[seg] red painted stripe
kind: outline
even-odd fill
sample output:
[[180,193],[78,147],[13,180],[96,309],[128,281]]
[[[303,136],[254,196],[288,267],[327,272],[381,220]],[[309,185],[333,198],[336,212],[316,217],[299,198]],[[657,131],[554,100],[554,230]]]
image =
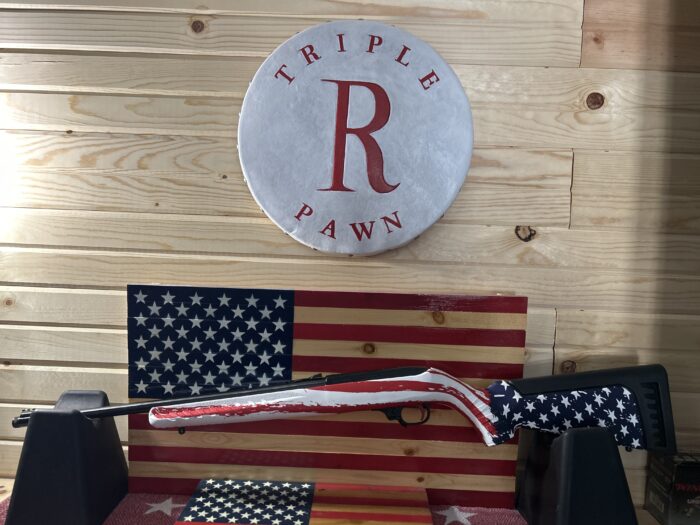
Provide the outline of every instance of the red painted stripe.
[[[190,431],[237,433],[248,433],[281,435],[283,430],[284,435],[352,437],[365,438],[415,440],[433,440],[459,442],[478,443],[482,442],[481,434],[472,427],[425,425],[403,427],[396,422],[378,423],[339,421],[297,420],[284,420],[282,421],[265,421],[203,426],[190,429]],[[154,430],[148,422],[147,414],[129,415],[129,428],[136,430],[169,431],[176,431],[177,429]]]
[[[397,499],[381,498],[352,497],[330,496],[325,496],[317,494],[314,498],[314,503],[339,504],[371,505],[376,506],[410,507],[425,508],[426,504],[426,501],[414,501]],[[380,490],[377,494],[381,494]]]
[[300,452],[286,452],[228,449],[180,447],[162,447],[135,445],[129,445],[129,461],[181,462],[186,463],[245,465],[298,468],[313,468],[405,472],[414,472],[511,476],[515,476],[515,461],[495,460],[398,456]]
[[478,296],[407,294],[387,293],[343,292],[305,291],[296,290],[294,294],[295,306],[382,309],[428,310],[433,311],[464,311],[502,313],[527,313],[527,297],[495,296],[488,297]]
[[356,484],[348,483],[337,483],[324,482],[320,483],[315,483],[315,491],[326,490],[359,490],[364,491],[368,490],[381,491],[386,491],[412,493],[419,497],[423,497],[425,493],[425,487],[404,486]]
[[430,505],[456,505],[470,507],[511,508],[515,507],[515,496],[514,492],[493,492],[443,489],[435,489],[427,488],[428,501]]
[[361,325],[318,324],[310,323],[294,323],[294,339],[321,340],[364,341],[422,344],[467,345],[503,347],[523,347],[525,343],[525,330],[510,330],[463,328],[447,328],[404,326]]
[[406,523],[420,523],[433,524],[432,515],[429,513],[425,515],[414,516],[402,514],[396,514],[372,512],[358,512],[324,511],[311,510],[311,518],[323,519],[356,520],[351,523],[360,523],[364,520],[373,521],[380,521]]
[[[369,359],[360,357],[352,358],[321,356],[302,356],[293,354],[292,370],[299,372],[316,372],[321,370],[325,373],[343,373],[367,371],[369,367],[375,370],[402,366],[431,367],[442,370],[455,377],[482,378],[515,379],[521,378],[523,373],[523,365],[511,363],[490,363],[447,361],[437,361],[428,359],[422,360],[413,360],[401,358],[394,359],[390,358],[375,358]],[[468,352],[465,352],[465,358],[468,358]]]

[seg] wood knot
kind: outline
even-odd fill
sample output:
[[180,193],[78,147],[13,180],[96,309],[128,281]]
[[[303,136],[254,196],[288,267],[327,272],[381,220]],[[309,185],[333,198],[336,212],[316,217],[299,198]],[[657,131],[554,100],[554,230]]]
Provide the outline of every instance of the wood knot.
[[586,106],[591,110],[596,110],[602,107],[605,102],[605,98],[603,94],[599,92],[592,92],[587,96],[586,101]]
[[4,305],[8,307],[12,307],[14,305],[14,301],[13,298],[9,297],[7,297],[4,301]]
[[376,352],[376,348],[374,344],[370,343],[365,343],[363,346],[363,352],[367,354],[373,354]]
[[228,175],[224,174],[221,175],[222,180],[226,180],[228,177]]
[[69,129],[64,132],[69,135],[73,133],[73,130]]
[[407,456],[413,456],[416,454],[416,450],[411,448],[408,448],[404,450],[404,454]]
[[190,25],[191,30],[195,33],[201,33],[205,28],[205,23],[201,20],[193,20]]
[[515,228],[515,234],[521,241],[525,242],[529,242],[534,238],[537,233],[535,229],[529,226],[525,225],[517,225]]
[[576,370],[577,366],[575,361],[570,360],[566,360],[561,363],[560,369],[563,374],[570,374],[576,372]]
[[434,311],[432,314],[433,320],[438,324],[444,324],[445,320],[445,316],[443,312],[439,311]]
[[419,483],[423,483],[425,480],[426,479],[422,476],[420,476],[415,480]]

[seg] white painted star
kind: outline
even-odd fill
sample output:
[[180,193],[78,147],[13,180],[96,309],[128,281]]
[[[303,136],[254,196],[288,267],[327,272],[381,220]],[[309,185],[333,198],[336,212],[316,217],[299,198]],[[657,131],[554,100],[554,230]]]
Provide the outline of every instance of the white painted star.
[[232,309],[232,313],[234,314],[234,318],[238,317],[242,318],[242,314],[244,313],[244,309],[239,305],[237,305],[236,308]]
[[163,364],[164,371],[173,371],[174,363],[171,362],[170,359],[167,359]]
[[178,316],[186,316],[187,314],[187,308],[184,303],[181,303],[179,307],[176,307],[177,313],[178,311]]
[[139,303],[144,303],[145,305],[145,299],[148,297],[144,294],[143,294],[142,290],[138,290],[140,291],[136,294],[133,294],[136,299],[136,302]]
[[137,382],[135,385],[137,389],[137,393],[146,393],[146,390],[147,384],[142,381],[144,380],[140,380],[138,384]]
[[142,357],[138,360],[133,363],[137,366],[137,370],[142,369],[146,370],[144,369],[147,363]]
[[196,361],[195,361],[190,365],[191,367],[191,373],[201,373],[200,370],[202,366],[202,364],[201,364]]
[[236,340],[238,340],[242,341],[242,336],[243,336],[245,332],[242,331],[237,327],[235,331],[231,333],[234,338],[234,342]]
[[179,372],[181,373],[176,374],[176,376],[178,379],[178,384],[181,383],[185,383],[186,385],[188,375],[184,373],[184,371]]
[[202,341],[199,341],[196,337],[192,342],[191,340],[191,345],[193,350],[200,350],[201,348]]
[[235,386],[241,386],[243,377],[241,376],[236,372],[232,377],[231,375],[232,384]]
[[164,349],[173,349],[173,345],[175,341],[171,340],[169,336],[163,341],[164,347]]
[[237,349],[236,352],[233,354],[231,356],[233,360],[233,363],[239,362],[243,362],[241,360],[243,356]]
[[159,360],[159,356],[160,356],[162,352],[159,350],[154,348],[154,349],[148,351],[151,357],[151,361],[155,360]]
[[255,376],[256,374],[257,366],[250,362],[248,365],[244,366],[244,367],[246,371],[246,376],[251,375]]
[[259,333],[259,334],[261,337],[261,342],[265,341],[269,342],[269,339],[272,334],[267,331],[267,329],[264,329],[263,332]]
[[214,382],[215,376],[210,372],[206,372],[208,373],[202,376],[205,381],[205,385],[208,384],[212,384],[213,386]]
[[210,305],[204,309],[206,313],[207,317],[208,316],[214,317],[216,310],[212,305]]
[[280,341],[278,341],[278,342],[273,345],[272,345],[275,351],[275,354],[280,353],[284,353],[285,347],[285,345]]
[[196,304],[200,305],[201,307],[201,301],[202,297],[198,295],[198,294],[196,291],[194,295],[190,297],[191,300],[193,305]]
[[252,339],[247,343],[245,343],[245,347],[246,347],[248,353],[255,353],[256,351],[257,346]]
[[531,412],[535,410],[534,402],[526,402],[526,407],[524,408],[530,412]]
[[151,382],[159,382],[159,381],[161,374],[157,372],[159,371],[153,370],[153,371],[149,373],[149,374],[151,378]]
[[210,350],[206,350],[208,351],[203,354],[205,357],[205,363],[209,361],[215,362],[214,361],[214,357],[216,354]]
[[167,326],[173,326],[173,322],[175,319],[176,318],[172,318],[169,314],[166,317],[162,318],[162,319],[164,323],[164,327]]
[[226,338],[222,338],[222,340],[218,343],[217,343],[219,348],[219,352],[226,351],[227,351],[230,345],[231,344],[224,339]]
[[251,293],[251,296],[245,299],[248,303],[248,306],[256,307],[258,299]]
[[159,307],[158,307],[156,302],[154,301],[151,306],[147,306],[150,311],[152,315],[159,315],[159,311],[160,311]]
[[284,323],[280,317],[277,321],[273,321],[273,325],[275,326],[275,330],[284,331],[284,327],[286,323]]
[[191,393],[192,395],[196,395],[200,394],[201,389],[201,385],[200,387],[196,382],[191,386],[190,387]]
[[272,356],[266,353],[268,352],[264,351],[259,357],[260,357],[260,364],[270,364],[269,361]]
[[220,303],[220,306],[228,306],[230,299],[225,293],[220,297],[218,299]]
[[135,316],[134,318],[137,322],[137,326],[146,326],[145,323],[145,321],[149,318],[142,316]]
[[253,330],[255,330],[257,325],[257,321],[251,315],[250,319],[245,321],[247,328],[248,331]]
[[228,329],[228,325],[230,324],[231,320],[229,320],[225,317],[222,317],[221,319],[217,321],[219,324],[219,328],[222,329]]
[[146,515],[157,512],[162,512],[168,516],[172,516],[173,509],[186,506],[183,504],[177,504],[173,502],[172,497],[171,497],[159,503],[146,503],[150,508],[143,513]]
[[637,448],[641,448],[641,447],[639,439],[633,439],[632,442],[632,447]]
[[281,377],[283,377],[283,373],[285,369],[285,368],[279,365],[279,364],[273,367],[272,366],[273,373],[274,371],[273,377],[275,377],[279,375]]
[[258,378],[260,386],[269,386],[269,385],[271,378],[269,377],[264,373]]
[[178,361],[186,361],[188,356],[188,352],[183,348],[175,354],[178,356]]
[[201,328],[201,322],[205,319],[199,319],[197,315],[195,315],[194,318],[190,319],[190,320],[192,324],[193,328],[196,327]]
[[181,328],[175,330],[178,335],[178,339],[179,338],[185,339],[187,335],[188,331],[184,328],[184,324]]
[[450,525],[456,522],[461,525],[471,525],[471,522],[469,520],[470,517],[476,516],[476,513],[467,512],[456,506],[452,506],[443,511],[437,512],[435,513],[444,517],[445,517],[445,525]]
[[281,297],[283,296],[279,295],[277,299],[274,299],[275,304],[275,308],[284,308],[284,307],[286,300]]
[[164,302],[164,304],[172,304],[172,300],[176,297],[173,295],[171,295],[169,291],[166,291],[166,294],[161,296],[163,298]]
[[166,384],[163,385],[164,390],[164,394],[173,394],[173,390],[175,386],[170,384],[170,381],[167,381]]
[[207,339],[214,339],[214,335],[216,334],[216,331],[210,328],[204,331],[204,335],[205,334]]

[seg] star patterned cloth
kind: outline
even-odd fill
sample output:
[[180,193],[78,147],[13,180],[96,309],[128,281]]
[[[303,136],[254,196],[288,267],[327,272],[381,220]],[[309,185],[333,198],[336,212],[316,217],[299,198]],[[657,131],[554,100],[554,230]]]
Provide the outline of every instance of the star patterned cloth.
[[570,428],[587,427],[606,427],[612,432],[617,443],[625,447],[641,449],[646,447],[640,420],[639,409],[635,395],[625,387],[617,385],[591,389],[544,393],[524,396],[507,381],[498,381],[491,384],[487,390],[491,398],[490,410],[497,420],[494,424],[498,433],[494,438],[496,445],[513,438],[516,429],[520,427],[538,429],[542,431],[559,434]]
[[293,301],[292,292],[281,290],[254,290],[145,286],[128,286],[129,397],[160,398],[189,396],[247,388],[260,387],[291,380],[293,321]]
[[180,515],[177,524],[198,523],[269,525],[308,525],[314,496],[314,483],[301,483],[270,481],[236,480],[222,480],[208,479],[200,482],[196,491]]

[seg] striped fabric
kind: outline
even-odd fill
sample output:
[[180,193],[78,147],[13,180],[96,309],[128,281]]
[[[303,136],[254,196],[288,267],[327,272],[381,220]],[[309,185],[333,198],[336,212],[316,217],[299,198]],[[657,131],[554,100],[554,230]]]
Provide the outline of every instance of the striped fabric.
[[[271,329],[276,320],[274,299],[284,297],[286,331],[290,346],[274,365],[285,376],[297,379],[320,373],[358,372],[398,366],[433,366],[475,386],[486,387],[492,380],[516,378],[522,376],[527,300],[521,297],[432,296],[428,295],[129,286],[130,393],[137,393],[139,381],[150,397],[170,397],[163,387],[182,380],[172,393],[189,396],[192,385],[213,388],[254,386],[274,376],[264,356],[274,356],[274,346],[286,345]],[[404,428],[375,411],[281,421],[268,421],[190,428],[183,436],[172,430],[156,430],[148,425],[147,414],[130,416],[130,491],[191,494],[201,479],[220,478],[292,480],[322,483],[367,484],[427,488],[431,504],[455,504],[505,508],[513,504],[516,444],[485,447],[477,431],[457,412],[435,408],[427,424]],[[178,361],[193,340],[217,345],[210,365],[219,367],[203,382],[185,361]],[[222,375],[210,378],[228,365],[235,382],[236,352],[251,374],[238,386]],[[158,336],[143,335],[144,327]],[[243,338],[228,337],[241,330]],[[186,350],[199,353],[204,347]]]

